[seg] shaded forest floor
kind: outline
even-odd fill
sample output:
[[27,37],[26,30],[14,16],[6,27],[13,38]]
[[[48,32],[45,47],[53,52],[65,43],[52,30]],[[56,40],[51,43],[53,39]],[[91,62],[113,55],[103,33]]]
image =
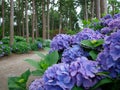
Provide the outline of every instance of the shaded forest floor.
[[[27,54],[13,54],[9,56],[7,56],[0,58],[0,90],[8,90],[7,81],[8,77],[14,76],[18,76],[20,75],[28,69],[32,70],[36,69],[34,68],[28,64],[28,63],[23,60],[28,59],[40,60],[40,57],[37,55],[33,53],[35,52],[31,52]],[[36,77],[31,76],[29,79],[27,86],[28,85],[29,85],[31,81],[33,81]],[[41,51],[43,54],[47,54],[47,52],[45,51]]]

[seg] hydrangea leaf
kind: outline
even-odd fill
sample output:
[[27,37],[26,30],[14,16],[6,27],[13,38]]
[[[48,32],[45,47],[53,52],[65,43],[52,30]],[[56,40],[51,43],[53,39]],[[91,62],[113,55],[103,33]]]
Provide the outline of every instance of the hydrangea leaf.
[[85,40],[81,41],[81,45],[85,46],[89,48],[95,48],[103,44],[104,42],[104,40],[102,39],[98,39],[100,40]]
[[114,82],[113,81],[113,80],[109,78],[105,78],[101,80],[97,83],[97,84],[93,86],[90,90],[95,90],[99,87],[106,84]]
[[45,55],[41,53],[36,51],[35,54],[36,54],[42,58],[45,58]]
[[28,70],[21,75],[22,76],[16,77],[9,77],[8,80],[8,86],[9,90],[28,90],[26,89],[26,85],[29,75],[30,77],[31,72],[30,74],[30,70]]
[[40,66],[38,62],[32,59],[26,59],[25,61],[29,63],[31,65],[37,69],[40,69]]
[[92,51],[89,52],[89,55],[93,58],[91,59],[96,60],[98,54],[97,53],[97,52],[92,50]]
[[36,71],[32,71],[31,74],[35,76],[42,76],[44,74],[44,70],[34,70]]
[[74,86],[72,90],[84,90],[80,87],[78,87]]
[[46,55],[45,59],[47,63],[48,61],[48,63],[50,66],[57,63],[59,59],[59,55],[57,51],[53,51],[53,52],[47,55]]

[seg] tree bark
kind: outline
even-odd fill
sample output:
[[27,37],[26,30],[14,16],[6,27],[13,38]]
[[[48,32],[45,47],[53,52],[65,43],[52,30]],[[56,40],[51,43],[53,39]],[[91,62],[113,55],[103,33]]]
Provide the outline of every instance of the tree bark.
[[42,21],[43,27],[42,28],[43,32],[42,30],[43,34],[42,32],[43,38],[44,39],[46,39],[46,24],[45,11],[45,0],[42,0]]
[[27,0],[26,0],[25,5],[26,8],[25,9],[26,21],[26,40],[28,44],[29,42],[29,36],[28,23],[28,13],[27,12],[28,8],[28,4],[27,6],[28,2]]
[[101,15],[105,14],[106,16],[107,12],[107,0],[100,0],[101,13]]
[[10,0],[10,46],[12,46],[14,42],[14,1],[12,0]]
[[95,0],[95,8],[96,18],[100,19],[101,15],[100,10],[100,0]]
[[85,8],[84,13],[85,11],[84,15],[84,19],[87,20],[88,20],[88,12],[87,5],[87,1],[85,0],[84,3],[85,1],[84,10]]
[[32,16],[33,14],[32,19],[32,42],[34,42],[34,37],[35,25],[35,0],[32,0],[33,8],[33,12]]
[[2,0],[2,39],[5,35],[5,31],[4,18],[4,0]]
[[61,33],[62,27],[62,16],[60,12],[60,18],[59,29],[59,35]]
[[94,9],[95,5],[94,0],[91,0],[91,19],[94,18]]
[[48,0],[47,3],[47,37],[49,40],[50,36],[50,26],[49,21],[50,23],[49,18],[49,8],[50,0]]

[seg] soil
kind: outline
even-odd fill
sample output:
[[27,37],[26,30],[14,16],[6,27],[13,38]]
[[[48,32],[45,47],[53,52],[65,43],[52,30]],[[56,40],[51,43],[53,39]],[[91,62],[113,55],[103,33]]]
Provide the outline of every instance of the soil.
[[[41,58],[37,55],[33,53],[35,52],[31,52],[27,54],[13,54],[9,56],[7,56],[0,58],[0,90],[8,90],[7,82],[8,78],[9,77],[18,76],[20,75],[28,69],[33,70],[35,70],[35,68],[30,65],[26,62],[23,60],[28,59],[33,59],[39,61],[40,59]],[[40,78],[39,77],[35,77],[31,76],[28,81],[27,85],[29,85],[31,81],[32,81],[36,78]],[[45,51],[40,51],[44,54],[47,54],[47,52]]]

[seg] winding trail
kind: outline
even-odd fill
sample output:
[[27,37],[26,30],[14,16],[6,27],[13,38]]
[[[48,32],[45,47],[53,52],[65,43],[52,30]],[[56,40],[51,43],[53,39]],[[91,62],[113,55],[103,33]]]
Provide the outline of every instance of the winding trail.
[[[28,59],[33,59],[38,61],[39,59],[40,61],[40,57],[37,55],[33,53],[35,52],[31,52],[28,54],[13,54],[9,56],[7,56],[0,58],[0,90],[8,90],[7,81],[8,77],[14,76],[18,76],[20,75],[28,69],[32,70],[36,69],[34,68],[28,64],[28,63],[23,60]],[[28,85],[29,85],[31,81],[35,79],[36,77],[31,76],[29,79],[27,86]],[[39,51],[42,52],[43,54],[47,54],[47,51]]]

